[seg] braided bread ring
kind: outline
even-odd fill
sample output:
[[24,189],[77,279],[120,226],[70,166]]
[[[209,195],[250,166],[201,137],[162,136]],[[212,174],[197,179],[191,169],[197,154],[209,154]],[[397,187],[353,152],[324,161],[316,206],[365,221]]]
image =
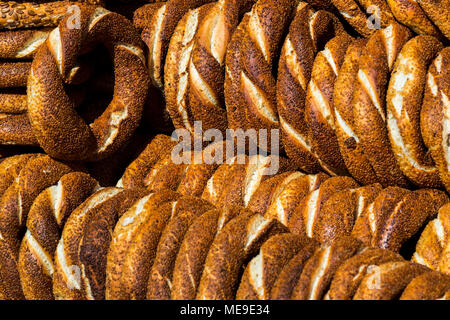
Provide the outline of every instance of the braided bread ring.
[[355,83],[359,67],[359,60],[366,44],[366,39],[356,39],[349,45],[343,62],[335,83],[333,95],[333,99],[335,122],[334,120],[335,131],[338,141],[342,157],[347,168],[351,175],[357,180],[365,185],[371,184],[377,181],[376,175],[370,163],[364,154],[364,151],[356,132],[352,101],[355,88]]
[[422,135],[426,145],[431,152],[433,159],[439,170],[441,180],[447,190],[450,190],[450,179],[449,168],[450,164],[449,151],[450,115],[450,104],[449,100],[450,94],[450,48],[447,47],[442,50],[430,66],[428,71],[420,122]]
[[99,188],[97,181],[93,179],[87,174],[79,172],[75,172],[64,175],[57,184],[46,189],[35,199],[28,215],[27,224],[27,230],[24,237],[19,251],[18,268],[25,297],[29,300],[53,300],[52,283],[52,277],[54,269],[53,260],[54,255],[60,236],[61,231],[69,215],[89,196]]
[[371,267],[381,265],[390,262],[400,262],[405,260],[398,254],[390,251],[377,248],[364,248],[361,252],[350,258],[340,265],[335,273],[328,292],[326,295],[326,299],[331,300],[351,300],[356,292],[363,278],[369,271]]
[[189,105],[194,119],[202,121],[204,130],[212,128],[225,131],[227,124],[226,112],[224,106],[224,100],[223,93],[224,85],[225,57],[228,45],[242,15],[249,10],[256,0],[219,0],[216,5],[212,8],[204,20],[200,23],[193,48],[189,65]]
[[146,44],[149,50],[148,57],[148,67],[152,84],[158,88],[163,89],[164,69],[164,63],[171,38],[178,23],[189,10],[213,1],[211,0],[193,0],[189,1],[183,0],[169,0],[162,5],[154,14],[148,22],[141,35],[142,39]]
[[419,4],[419,3],[413,0],[386,0],[389,5],[394,16],[399,22],[405,25],[410,28],[415,32],[419,34],[431,35],[442,39],[442,35],[440,31],[434,24],[427,15]]
[[348,46],[351,42],[352,38],[346,34],[342,34],[335,37],[327,42],[323,51],[320,51],[315,58],[311,74],[311,79],[308,86],[305,104],[305,117],[309,128],[308,133],[313,153],[317,156],[322,167],[329,173],[333,175],[344,175],[348,172],[341,155],[336,135],[334,129],[334,109],[332,102],[334,84]]
[[265,219],[262,215],[251,213],[244,213],[235,218],[228,223],[218,235],[213,242],[207,256],[197,293],[196,299],[203,300],[219,300],[234,299],[239,281],[239,271],[247,260],[258,252],[260,247],[265,240],[274,235],[288,231],[274,219]]
[[[127,252],[135,238],[143,230],[154,230],[148,228],[147,224],[155,223],[156,211],[162,211],[158,209],[168,203],[169,203],[172,210],[172,201],[176,201],[180,196],[172,191],[167,191],[151,194],[142,198],[138,201],[125,213],[121,217],[115,227],[107,257],[106,274],[106,291],[105,295],[107,300],[122,299],[129,297],[126,292],[122,290],[121,282],[123,265],[127,256]],[[155,241],[160,240],[158,236]],[[147,273],[151,270],[149,266]]]
[[388,77],[394,65],[395,60],[401,48],[411,35],[408,29],[397,24],[393,24],[388,27],[374,33],[369,40],[360,59],[356,85],[353,101],[354,120],[356,129],[356,133],[359,138],[365,154],[377,176],[377,181],[384,186],[390,185],[407,186],[408,182],[399,168],[391,148],[386,127],[385,100]]
[[246,128],[265,129],[269,131],[267,139],[268,143],[270,149],[271,135],[269,129],[279,129],[279,120],[276,105],[276,80],[272,72],[273,66],[277,64],[277,52],[281,48],[284,34],[287,30],[292,17],[295,12],[296,2],[289,0],[278,1],[268,0],[259,0],[253,7],[250,13],[249,19],[245,29],[245,35],[243,39],[241,58],[242,69],[236,80],[239,81],[239,87],[242,98],[243,105],[239,106],[244,110],[242,112],[245,116]]
[[288,262],[300,251],[308,244],[309,240],[305,237],[288,233],[273,236],[262,245],[258,255],[251,260],[247,266],[241,279],[236,295],[236,300],[268,300],[270,296],[270,292],[275,281],[279,273]]
[[334,16],[326,11],[319,11],[314,13],[309,5],[303,3],[298,6],[296,15],[290,26],[289,32],[282,49],[278,68],[277,87],[277,105],[282,133],[282,142],[288,157],[294,161],[301,169],[307,172],[317,172],[320,168],[317,158],[312,152],[308,137],[308,125],[305,119],[304,109],[307,86],[310,80],[314,59],[318,50],[322,49],[326,42],[335,35],[343,32],[342,26]]
[[34,3],[19,3],[12,1],[2,2],[0,8],[2,12],[0,20],[0,28],[9,29],[17,29],[37,27],[53,27],[57,26],[61,19],[68,13],[70,13],[70,8],[75,5],[82,6],[79,2],[59,1],[38,4]]
[[296,300],[321,300],[325,294],[325,290],[329,287],[335,272],[342,263],[353,256],[360,250],[361,244],[358,240],[350,237],[343,237],[333,243],[332,245],[323,247],[317,250],[311,258],[307,261],[296,285],[292,293],[291,299]]
[[173,216],[168,223],[161,235],[152,268],[150,274],[147,289],[147,299],[152,300],[166,300],[170,299],[172,290],[172,279],[175,262],[180,249],[181,244],[187,231],[197,217],[208,211],[213,209],[212,205],[205,201],[197,198],[183,197],[178,200],[178,207],[183,201],[183,209],[178,209],[180,213]]
[[190,105],[190,99],[188,98],[189,90],[189,65],[194,44],[194,38],[198,30],[199,25],[214,5],[215,4],[207,4],[198,8],[188,11],[180,21],[175,30],[170,42],[165,63],[164,76],[164,90],[166,101],[166,108],[170,116],[175,128],[187,128],[193,135],[193,122],[197,119],[192,116]]
[[295,286],[303,270],[305,264],[308,260],[315,252],[318,249],[319,245],[315,240],[308,238],[309,242],[300,250],[298,254],[293,257],[283,268],[279,273],[279,275],[271,289],[270,298],[272,300],[290,300]]
[[196,218],[185,235],[175,262],[172,280],[172,290],[171,299],[180,300],[193,300],[195,298],[207,255],[210,248],[214,240],[226,225],[230,221],[237,216],[249,211],[245,209],[236,207],[226,207],[221,209],[211,210]]
[[435,38],[431,36],[417,36],[407,42],[403,47],[396,60],[387,92],[387,123],[391,145],[398,164],[404,175],[417,185],[424,187],[442,187],[438,170],[435,166],[430,155],[424,146],[419,128],[420,124],[420,114],[422,107],[423,92],[426,82],[426,74],[429,66],[436,55],[442,48],[442,44]]
[[23,59],[32,58],[39,47],[47,38],[50,31],[46,30],[18,30],[16,31],[6,31],[0,32],[0,58],[5,59]]
[[388,262],[372,269],[365,275],[353,298],[355,300],[390,300],[400,295],[408,284],[416,277],[430,270],[422,265],[415,264],[408,261],[395,261],[393,262]]
[[446,292],[450,290],[450,278],[440,273],[431,271],[430,272],[426,272],[414,278],[406,287],[403,291],[401,297],[400,295],[400,300],[435,300],[439,299],[444,296]]
[[29,160],[15,180],[4,193],[0,200],[0,251],[2,258],[0,261],[0,276],[2,280],[0,283],[0,295],[9,299],[23,299],[23,293],[17,268],[17,261],[19,252],[20,240],[19,238],[21,229],[26,223],[29,210],[34,200],[43,190],[57,182],[61,177],[71,171],[69,167],[53,160],[47,156],[39,156]]
[[418,0],[417,2],[421,8],[435,25],[436,25],[449,41],[450,39],[450,26],[449,22],[450,18],[449,14],[449,10],[442,10],[442,8],[450,8],[450,2],[447,0],[432,0],[434,1],[426,0]]
[[53,277],[53,292],[55,299],[74,300],[99,300],[104,299],[105,291],[106,265],[106,259],[111,239],[112,230],[118,218],[132,206],[138,199],[144,195],[142,191],[130,189],[126,190],[117,188],[105,188],[92,195],[71,214],[64,227],[61,238],[58,243],[55,255],[55,269]]
[[[136,128],[140,119],[147,91],[148,81],[143,54],[140,48],[140,40],[131,23],[123,17],[100,7],[96,9],[88,8],[81,10],[81,29],[68,29],[66,23],[66,18],[60,23],[59,27],[52,31],[45,45],[41,46],[34,59],[28,83],[28,110],[31,123],[37,139],[42,148],[49,154],[55,157],[76,160],[100,160],[110,155],[119,149],[131,136]],[[115,90],[113,99],[103,114],[88,126],[81,117],[74,112],[72,104],[63,89],[63,84],[73,66],[78,52],[75,48],[81,47],[85,42],[91,43],[99,38],[113,48],[115,71]]]

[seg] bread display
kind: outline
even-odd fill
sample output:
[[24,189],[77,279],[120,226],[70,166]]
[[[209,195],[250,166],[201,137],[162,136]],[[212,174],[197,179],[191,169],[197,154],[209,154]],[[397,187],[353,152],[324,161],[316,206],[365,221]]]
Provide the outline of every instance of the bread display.
[[0,1],[0,300],[450,300],[450,151],[449,0],[101,0],[55,1]]

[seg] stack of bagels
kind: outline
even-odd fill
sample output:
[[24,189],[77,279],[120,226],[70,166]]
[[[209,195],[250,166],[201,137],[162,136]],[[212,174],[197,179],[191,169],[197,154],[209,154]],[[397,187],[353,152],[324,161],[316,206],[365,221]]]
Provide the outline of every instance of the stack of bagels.
[[[143,300],[195,299],[246,300],[450,300],[450,80],[450,3],[446,0],[167,0],[89,0],[48,2],[0,1],[0,299],[13,300]],[[248,134],[243,147],[229,134],[229,130],[269,134],[264,138]],[[230,138],[207,140],[211,132]]]

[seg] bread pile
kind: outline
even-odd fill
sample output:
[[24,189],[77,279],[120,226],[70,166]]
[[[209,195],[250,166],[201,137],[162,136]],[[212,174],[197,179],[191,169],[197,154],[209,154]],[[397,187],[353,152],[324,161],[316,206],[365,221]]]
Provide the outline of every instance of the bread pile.
[[[295,300],[450,299],[450,139],[449,1],[359,0],[167,0],[85,0],[81,1],[0,2],[0,299],[88,300],[119,299],[272,299]],[[203,136],[210,128],[225,134],[227,129],[267,130],[269,144],[250,140],[242,151],[233,140],[203,141]],[[172,129],[185,129],[195,142],[194,150],[183,153]],[[280,154],[270,154],[276,134],[280,130]],[[195,131],[195,122],[201,121],[202,132]],[[250,145],[257,145],[259,154],[252,153]]]

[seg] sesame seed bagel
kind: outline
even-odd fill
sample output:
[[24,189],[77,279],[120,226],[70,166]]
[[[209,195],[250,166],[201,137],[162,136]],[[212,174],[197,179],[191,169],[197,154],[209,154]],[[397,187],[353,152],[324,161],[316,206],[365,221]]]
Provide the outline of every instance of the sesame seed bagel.
[[20,239],[22,229],[25,225],[29,211],[35,198],[45,189],[55,183],[64,175],[72,171],[69,167],[52,159],[44,154],[30,159],[22,169],[19,174],[5,191],[0,200],[0,251],[3,258],[0,260],[0,272],[2,280],[0,283],[0,295],[6,299],[24,299],[17,268],[17,261],[19,253]]
[[277,55],[283,43],[284,35],[287,30],[295,12],[297,1],[287,0],[280,1],[266,0],[259,0],[251,9],[247,23],[244,28],[244,35],[242,41],[240,64],[242,64],[241,71],[234,80],[238,82],[237,88],[242,98],[241,112],[244,116],[245,122],[244,128],[263,129],[268,129],[267,142],[269,146],[260,146],[264,149],[270,147],[272,138],[271,129],[279,129],[279,121],[276,103],[276,76],[272,72],[273,68],[278,64]]
[[262,245],[258,255],[251,260],[248,264],[241,279],[239,287],[236,296],[236,300],[269,300],[271,290],[280,272],[287,263],[301,250],[309,243],[309,240],[305,237],[288,233],[273,236]]
[[66,223],[56,249],[55,258],[55,270],[53,276],[53,293],[56,300],[101,300],[105,298],[106,260],[114,226],[121,215],[129,209],[137,199],[143,196],[143,192],[138,190],[111,188],[105,188],[93,194],[72,213]]
[[[70,29],[67,25],[67,16],[51,33],[45,43],[37,52],[33,61],[28,83],[28,114],[36,137],[41,147],[50,155],[67,160],[100,160],[116,152],[131,137],[138,125],[147,93],[148,77],[139,37],[131,23],[123,17],[100,7],[96,8],[86,7],[81,10],[80,29]],[[99,41],[111,47],[114,53],[115,79],[115,87],[113,99],[102,115],[89,125],[74,111],[70,100],[63,89],[70,71],[75,65],[78,53],[83,45]]]
[[390,80],[386,98],[387,124],[391,146],[400,168],[405,176],[418,186],[427,187],[441,187],[442,184],[439,177],[439,173],[428,151],[425,147],[420,133],[420,114],[422,107],[423,92],[425,87],[427,70],[432,61],[442,48],[442,44],[435,38],[431,36],[417,36],[408,41],[403,47],[396,60]]
[[390,185],[407,186],[408,182],[401,171],[392,152],[386,126],[386,92],[389,76],[397,56],[403,46],[411,35],[408,29],[397,24],[392,24],[386,28],[376,31],[369,39],[359,61],[359,66],[353,99],[353,108],[356,131],[365,154],[377,176],[377,181],[385,187]]
[[335,272],[340,265],[359,251],[361,246],[361,242],[351,237],[343,237],[336,241],[331,246],[324,246],[316,250],[312,257],[307,261],[292,293],[291,299],[296,300],[321,300],[325,294],[326,289],[328,288]]
[[439,169],[440,177],[447,190],[450,190],[449,157],[449,141],[448,137],[450,133],[449,113],[450,107],[449,99],[450,95],[449,67],[450,63],[450,48],[447,47],[441,50],[428,69],[427,77],[420,122],[423,140],[430,151],[434,161]]
[[326,201],[335,193],[343,190],[357,188],[358,186],[355,180],[349,177],[333,177],[326,180],[315,190],[311,192],[301,200],[287,224],[291,232],[298,234],[305,234],[311,238],[314,236],[314,230],[317,224],[317,220],[321,210]]
[[32,30],[22,30],[4,31],[0,32],[0,58],[5,59],[23,59],[32,58],[37,50],[41,44],[45,42],[51,30],[45,29],[39,29],[35,30],[31,29]]
[[231,220],[239,215],[250,212],[246,209],[237,207],[225,207],[218,209],[210,210],[195,219],[185,235],[176,259],[173,272],[172,282],[171,299],[178,300],[191,300],[195,299],[200,280],[203,270],[205,261],[210,248],[215,238]]
[[393,261],[376,266],[369,270],[362,280],[353,298],[355,300],[391,300],[399,297],[408,284],[416,277],[424,273],[429,271],[429,269],[421,265],[409,262],[410,261]]
[[191,99],[189,99],[189,77],[190,73],[189,66],[196,35],[200,24],[205,17],[215,4],[207,4],[195,9],[189,10],[179,22],[171,38],[165,62],[164,77],[164,91],[166,102],[166,108],[175,127],[188,129],[194,135],[193,125],[195,120],[202,120],[193,116],[191,108]]
[[406,287],[403,291],[400,297],[400,300],[435,300],[439,299],[444,296],[445,296],[446,292],[450,290],[450,278],[440,273],[431,271],[432,272],[426,272],[414,278]]
[[164,64],[169,46],[170,40],[175,30],[178,23],[190,9],[194,9],[212,1],[213,0],[192,0],[188,1],[182,0],[169,0],[162,5],[151,17],[151,19],[147,21],[141,35],[142,39],[148,47],[148,67],[151,81],[154,86],[162,90],[164,86]]
[[74,172],[65,175],[59,180],[57,184],[45,189],[34,201],[30,209],[26,225],[27,230],[21,244],[18,262],[18,268],[23,291],[27,300],[53,300],[52,281],[52,277],[54,270],[53,258],[62,230],[67,219],[70,215],[82,202],[99,188],[98,182],[86,174],[79,172]]
[[305,244],[303,248],[283,267],[278,276],[271,289],[270,295],[270,299],[275,300],[290,300],[295,286],[304,268],[305,264],[308,260],[315,252],[318,249],[319,245],[315,240],[307,238],[309,242]]
[[287,232],[287,229],[273,219],[266,219],[261,215],[249,212],[238,216],[229,222],[218,235],[213,242],[207,256],[200,282],[197,292],[196,299],[205,300],[226,300],[235,299],[236,291],[238,288],[240,271],[246,261],[257,254],[261,245],[270,237],[277,234]]
[[401,262],[405,260],[399,255],[391,251],[375,248],[364,248],[361,252],[350,258],[341,264],[335,273],[328,292],[325,297],[330,300],[352,300],[363,278],[366,274],[370,273],[373,268],[389,262]]
[[181,244],[187,231],[197,217],[214,208],[212,205],[205,201],[197,198],[183,197],[177,201],[177,212],[175,212],[162,233],[160,238],[152,268],[150,274],[147,289],[147,299],[152,300],[167,300],[171,298],[173,269],[174,269],[175,261],[180,249]]
[[450,41],[450,26],[448,22],[450,17],[448,10],[442,10],[442,8],[447,8],[450,6],[450,2],[447,0],[429,1],[431,0],[418,0],[417,2],[429,18],[439,29],[445,36]]
[[199,23],[198,31],[194,39],[188,73],[189,79],[189,104],[190,110],[194,119],[202,121],[204,130],[213,129],[217,129],[223,131],[227,128],[227,118],[224,103],[224,86],[225,58],[227,47],[236,28],[245,12],[249,11],[256,0],[219,0],[208,13],[204,20]]
[[354,189],[346,189],[335,193],[324,203],[316,219],[317,220],[316,225],[313,230],[313,236],[321,243],[329,244],[341,237],[351,235],[355,221],[375,198],[382,189],[381,185],[377,184]]
[[[174,192],[166,190],[162,192],[151,194],[138,200],[129,210],[122,215],[115,227],[107,257],[106,274],[106,291],[105,295],[107,300],[124,299],[129,299],[132,293],[127,289],[132,287],[122,286],[122,273],[128,254],[130,247],[136,246],[135,242],[135,238],[141,241],[147,241],[143,250],[147,250],[147,254],[152,254],[151,250],[155,250],[158,243],[160,234],[166,222],[156,219],[159,217],[166,217],[165,212],[171,213],[173,203],[181,196]],[[147,282],[151,265],[142,273],[143,277],[147,273]],[[155,237],[150,242],[149,238],[154,234],[159,234]],[[146,289],[146,282],[142,280],[142,287]],[[144,263],[150,263],[151,260],[145,258]],[[149,230],[154,233],[142,233]],[[166,204],[168,208],[161,210]],[[135,265],[137,272],[139,266]],[[145,298],[145,293],[141,296]]]
[[[288,177],[283,184],[278,187],[272,199],[272,201],[264,214],[266,218],[274,218],[281,222],[283,225],[287,226],[298,204],[307,196],[312,192],[318,189],[323,182],[330,177],[322,172],[316,175],[306,175],[300,176],[292,180]],[[296,177],[291,175],[291,178]]]
[[440,208],[437,218],[429,222],[420,237],[416,246],[416,250],[411,259],[414,262],[422,264],[434,270],[444,272],[444,270],[440,270],[440,263],[445,249],[448,245],[450,237],[450,205],[446,204]]
[[348,46],[354,39],[344,33],[333,38],[326,43],[324,50],[317,53],[312,69],[310,81],[308,85],[305,103],[305,118],[308,124],[308,134],[313,153],[320,159],[319,162],[322,168],[330,174],[335,175],[344,175],[348,172],[341,155],[336,135],[334,129],[334,108],[332,103],[334,84]]
[[418,34],[435,36],[442,39],[442,34],[433,22],[427,15],[426,13],[418,2],[410,0],[386,0],[389,5],[394,16],[396,20],[410,28]]
[[298,5],[296,15],[289,28],[289,32],[283,46],[278,67],[277,84],[277,106],[282,134],[283,145],[288,156],[303,170],[310,173],[317,172],[320,168],[316,155],[312,152],[308,134],[308,124],[305,120],[305,103],[307,87],[311,77],[314,59],[318,51],[322,50],[326,42],[334,36],[343,32],[342,26],[334,15],[324,10],[314,12],[308,4],[302,2]]

